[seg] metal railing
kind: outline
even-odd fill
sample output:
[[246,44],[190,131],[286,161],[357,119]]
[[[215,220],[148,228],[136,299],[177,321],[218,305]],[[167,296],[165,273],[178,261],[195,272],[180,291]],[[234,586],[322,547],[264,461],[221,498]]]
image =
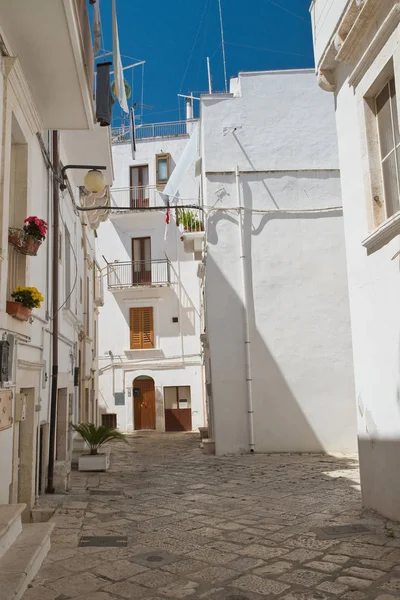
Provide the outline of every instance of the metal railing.
[[114,207],[118,207],[124,209],[130,208],[135,209],[144,209],[148,208],[161,207],[165,205],[164,201],[161,194],[161,190],[158,190],[156,186],[150,185],[145,186],[140,186],[124,188],[116,188],[111,190],[112,204],[113,202]]
[[170,282],[170,265],[168,259],[162,259],[160,260],[119,262],[111,263],[107,265],[107,281],[109,290],[125,289],[146,286],[167,286]]
[[[169,122],[135,125],[135,137],[136,141],[154,138],[164,138],[184,136],[191,133],[193,125],[198,121],[195,119],[187,121],[187,120]],[[128,143],[130,140],[130,131],[129,127],[114,127],[111,129],[112,137],[112,144],[117,144]]]
[[203,210],[195,207],[191,208],[184,208],[174,207],[171,209],[174,213],[175,219],[177,225],[183,233],[203,232],[205,229],[205,222]]

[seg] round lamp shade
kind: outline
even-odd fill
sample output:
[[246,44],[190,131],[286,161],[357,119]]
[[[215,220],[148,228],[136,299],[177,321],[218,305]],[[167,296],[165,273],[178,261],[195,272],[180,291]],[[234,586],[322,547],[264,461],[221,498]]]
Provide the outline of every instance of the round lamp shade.
[[98,193],[103,191],[106,184],[104,176],[102,172],[98,170],[91,170],[85,175],[84,182],[85,187],[88,191],[94,193]]

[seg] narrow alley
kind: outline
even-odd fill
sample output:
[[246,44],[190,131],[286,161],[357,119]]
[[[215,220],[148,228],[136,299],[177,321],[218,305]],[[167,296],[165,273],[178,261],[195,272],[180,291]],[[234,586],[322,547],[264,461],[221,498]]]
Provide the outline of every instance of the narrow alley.
[[73,472],[71,493],[52,499],[62,503],[52,520],[56,523],[51,538],[51,549],[38,574],[24,595],[24,600],[89,600],[182,598],[216,600],[253,600],[270,597],[298,600],[340,598],[355,600],[370,598],[394,599],[400,593],[400,526],[361,508],[356,457],[313,455],[251,455],[228,457],[204,456],[199,449],[198,434],[159,434],[142,432],[128,437],[128,444],[120,442],[112,446],[110,472],[98,474]]

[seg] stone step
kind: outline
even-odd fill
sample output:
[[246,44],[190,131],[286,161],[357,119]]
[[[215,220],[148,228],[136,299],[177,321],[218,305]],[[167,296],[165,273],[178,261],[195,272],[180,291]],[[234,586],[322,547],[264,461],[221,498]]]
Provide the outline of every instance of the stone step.
[[22,531],[21,513],[26,509],[26,504],[9,504],[5,505],[0,505],[0,559],[9,549]]
[[39,569],[50,548],[50,536],[54,527],[54,523],[41,523],[39,524],[27,524],[23,526],[22,532],[9,550],[4,555],[0,560],[0,600],[20,600],[26,590],[29,583],[33,580]]

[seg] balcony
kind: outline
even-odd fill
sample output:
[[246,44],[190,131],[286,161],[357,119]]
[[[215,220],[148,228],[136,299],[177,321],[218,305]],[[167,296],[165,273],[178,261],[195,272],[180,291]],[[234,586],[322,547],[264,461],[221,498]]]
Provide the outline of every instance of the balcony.
[[146,186],[142,186],[122,188],[113,188],[111,191],[112,204],[115,209],[120,208],[122,212],[126,212],[128,209],[137,210],[154,209],[159,208],[165,211],[166,205],[162,196],[162,192],[152,185],[148,185]]
[[135,289],[140,289],[157,288],[169,286],[170,282],[170,262],[166,259],[158,260],[122,262],[116,262],[108,264],[107,269],[107,275],[108,289],[113,292]]
[[354,4],[358,11],[361,7],[362,3],[354,0],[313,0],[310,9],[312,21],[315,61],[317,66],[331,41],[332,36],[344,12],[348,5]]
[[[170,138],[186,136],[190,134],[194,125],[198,121],[195,119],[190,120],[136,125],[135,130],[135,137],[136,141],[161,138]],[[130,131],[129,127],[117,127],[112,129],[112,145],[122,144],[130,142]]]
[[30,90],[43,128],[64,130],[71,129],[92,129],[94,122],[93,86],[94,80],[94,63],[88,9],[86,0],[5,0],[0,3],[0,19],[3,39],[10,57],[17,57]]

